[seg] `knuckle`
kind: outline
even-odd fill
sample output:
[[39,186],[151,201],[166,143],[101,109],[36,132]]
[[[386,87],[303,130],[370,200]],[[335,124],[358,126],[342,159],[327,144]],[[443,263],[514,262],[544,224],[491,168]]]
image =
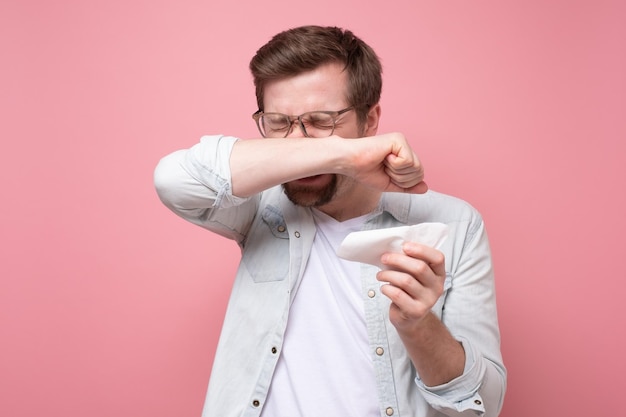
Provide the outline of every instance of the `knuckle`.
[[427,273],[430,269],[430,267],[424,262],[417,262],[414,268],[414,270],[417,275],[421,275]]
[[401,292],[395,287],[391,285],[386,285],[385,291],[385,295],[389,298],[392,303],[397,305],[401,299]]
[[403,288],[407,288],[413,284],[415,283],[415,278],[410,275],[406,274],[405,274],[400,278],[399,283]]
[[443,283],[439,283],[434,289],[435,295],[435,301],[441,297],[443,295],[444,291],[444,287]]
[[445,262],[445,256],[442,252],[438,251],[433,257],[433,264],[438,264],[436,265],[444,264]]

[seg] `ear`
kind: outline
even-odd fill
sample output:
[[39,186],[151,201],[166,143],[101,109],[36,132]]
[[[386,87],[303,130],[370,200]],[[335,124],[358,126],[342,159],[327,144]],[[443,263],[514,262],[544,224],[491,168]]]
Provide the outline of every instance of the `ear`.
[[364,128],[364,137],[376,135],[381,114],[381,108],[379,102],[369,109],[365,123]]

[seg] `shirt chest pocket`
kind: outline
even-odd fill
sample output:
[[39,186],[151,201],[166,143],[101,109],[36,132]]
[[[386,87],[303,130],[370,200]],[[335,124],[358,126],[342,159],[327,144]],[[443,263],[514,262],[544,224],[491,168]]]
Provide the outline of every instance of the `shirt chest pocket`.
[[265,282],[280,281],[286,279],[289,271],[289,235],[283,218],[279,210],[272,206],[267,206],[262,212],[260,217],[254,223],[243,248],[242,262],[254,282],[260,283]]

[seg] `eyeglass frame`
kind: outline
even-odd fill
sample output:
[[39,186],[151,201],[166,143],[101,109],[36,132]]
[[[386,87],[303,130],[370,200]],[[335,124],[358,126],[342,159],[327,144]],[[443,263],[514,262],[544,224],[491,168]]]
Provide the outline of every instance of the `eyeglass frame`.
[[351,110],[355,110],[356,106],[350,106],[341,110],[335,111],[314,111],[306,112],[300,115],[287,115],[282,113],[274,112],[265,113],[264,111],[260,109],[253,113],[252,117],[255,121],[259,131],[264,138],[268,138],[263,133],[260,123],[261,116],[270,114],[280,115],[286,117],[290,122],[289,128],[282,138],[286,138],[293,130],[293,124],[297,121],[300,128],[305,137],[312,138],[307,132],[302,119],[305,116],[312,113],[323,113],[332,116],[333,127],[327,137],[332,136],[336,127],[337,118],[341,115]]

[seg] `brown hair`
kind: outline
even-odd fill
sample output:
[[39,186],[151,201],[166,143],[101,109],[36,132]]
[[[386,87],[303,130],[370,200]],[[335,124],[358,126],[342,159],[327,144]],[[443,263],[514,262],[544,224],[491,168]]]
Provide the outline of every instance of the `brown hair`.
[[373,49],[351,32],[337,27],[303,26],[284,31],[274,36],[270,41],[260,48],[252,59],[249,66],[253,76],[259,110],[263,110],[264,89],[267,82],[295,75],[312,70],[323,64],[334,62],[342,63],[348,75],[348,89],[346,98],[349,104],[355,107],[360,122],[365,122],[369,108],[379,102],[382,86],[382,67],[379,59]]

